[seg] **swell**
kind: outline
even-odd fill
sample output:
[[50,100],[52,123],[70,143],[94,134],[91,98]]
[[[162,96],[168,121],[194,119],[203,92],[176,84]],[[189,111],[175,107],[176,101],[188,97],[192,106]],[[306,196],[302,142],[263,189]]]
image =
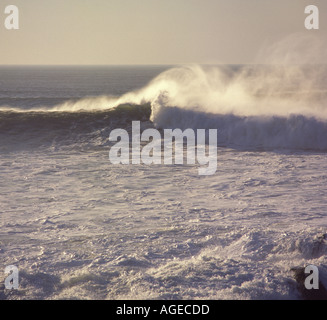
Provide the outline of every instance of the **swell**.
[[122,104],[113,109],[102,111],[80,111],[76,112],[58,111],[0,111],[0,139],[1,143],[0,148],[2,152],[9,151],[7,152],[37,148],[53,148],[58,149],[67,147],[72,148],[80,148],[101,146],[108,143],[109,132],[113,129],[119,127],[125,127],[133,121],[148,121],[151,113],[151,108],[150,104],[137,105],[127,104]]

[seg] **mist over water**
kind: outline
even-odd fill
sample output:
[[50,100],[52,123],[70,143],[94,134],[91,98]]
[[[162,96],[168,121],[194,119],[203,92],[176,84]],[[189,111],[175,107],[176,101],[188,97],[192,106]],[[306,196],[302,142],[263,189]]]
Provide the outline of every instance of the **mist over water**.
[[326,105],[327,93],[326,83],[327,77],[327,70],[325,66],[302,66],[298,65],[290,66],[277,65],[241,66],[207,66],[192,65],[173,68],[163,72],[142,89],[130,92],[118,97],[110,96],[88,97],[75,101],[67,101],[50,109],[50,111],[64,111],[73,112],[83,110],[87,111],[106,110],[128,103],[138,105],[150,102],[153,107],[153,120],[159,107],[177,107],[181,109],[216,114],[232,114],[238,116],[264,116],[268,115],[283,116],[294,114],[314,117],[318,119],[327,119],[327,109]]

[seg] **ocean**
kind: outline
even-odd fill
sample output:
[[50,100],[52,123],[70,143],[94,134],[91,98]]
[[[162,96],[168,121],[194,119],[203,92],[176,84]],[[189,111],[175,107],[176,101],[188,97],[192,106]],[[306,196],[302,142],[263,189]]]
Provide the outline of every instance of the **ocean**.
[[[102,299],[113,300],[184,299],[237,300],[304,299],[298,284],[294,277],[294,269],[311,264],[318,267],[321,284],[327,286],[327,160],[327,68],[323,66],[298,66],[230,65],[210,66],[189,65],[185,66],[29,66],[9,66],[0,68],[0,252],[1,269],[13,264],[19,271],[19,290],[7,290],[2,280],[0,284],[0,299]],[[214,175],[198,176],[198,165],[132,164],[111,164],[108,154],[113,143],[108,140],[112,129],[121,128],[131,132],[132,121],[140,121],[141,128],[172,129],[218,129],[217,169]]]

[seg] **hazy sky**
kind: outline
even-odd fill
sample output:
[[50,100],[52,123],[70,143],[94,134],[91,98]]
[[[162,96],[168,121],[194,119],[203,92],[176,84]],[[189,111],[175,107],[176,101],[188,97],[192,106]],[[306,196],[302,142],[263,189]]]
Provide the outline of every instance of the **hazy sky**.
[[[269,47],[279,41],[287,40],[292,34],[303,34],[308,37],[327,39],[327,0],[321,0],[112,0],[8,0],[0,2],[0,41],[1,45],[0,56],[0,64],[168,64],[191,63],[248,63],[257,62],[259,52],[269,52]],[[317,4],[320,10],[320,31],[309,31],[304,28],[304,7],[311,4]],[[16,5],[20,11],[20,29],[16,31],[9,31],[4,28],[4,7],[10,4]]]

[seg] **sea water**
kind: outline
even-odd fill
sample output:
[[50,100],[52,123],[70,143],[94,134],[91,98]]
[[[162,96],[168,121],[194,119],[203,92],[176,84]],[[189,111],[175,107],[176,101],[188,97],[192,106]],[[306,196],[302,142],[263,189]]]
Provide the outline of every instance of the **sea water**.
[[[326,69],[320,66],[191,66],[0,67],[0,267],[4,270],[7,265],[15,265],[19,271],[19,290],[8,290],[0,283],[0,299],[301,299],[291,268],[312,264],[318,267],[321,281],[326,284],[327,170],[327,140]],[[218,129],[217,171],[213,175],[199,176],[197,165],[112,165],[108,157],[111,146],[109,135],[113,129],[121,128],[131,132],[132,121],[140,121],[142,128]]]

